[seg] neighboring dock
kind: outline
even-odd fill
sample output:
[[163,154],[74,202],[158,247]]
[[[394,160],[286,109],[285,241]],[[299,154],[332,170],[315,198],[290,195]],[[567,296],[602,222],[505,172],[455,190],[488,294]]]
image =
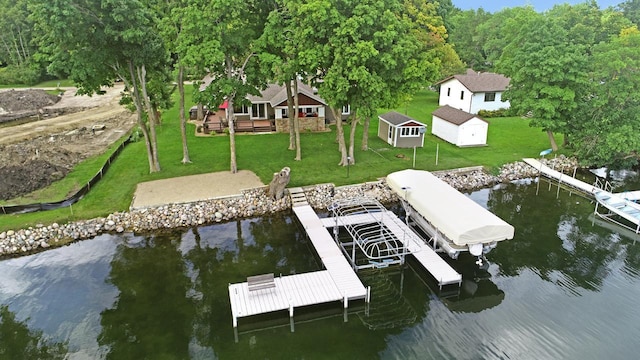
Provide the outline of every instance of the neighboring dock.
[[539,161],[535,159],[531,158],[524,158],[523,161],[536,169],[540,172],[540,174],[553,179],[558,180],[560,184],[564,184],[569,186],[593,197],[595,191],[600,190],[596,187],[575,178],[553,169],[543,164]]
[[251,278],[247,282],[236,284],[229,284],[229,294],[234,328],[237,328],[237,318],[284,310],[288,309],[290,318],[294,316],[294,309],[298,307],[319,304],[336,301],[342,301],[345,310],[350,300],[364,299],[369,300],[369,289],[364,286],[313,209],[307,203],[301,188],[290,189],[294,212],[300,221],[320,258],[326,270],[302,274],[283,276],[273,278],[273,283],[262,284],[252,291]]

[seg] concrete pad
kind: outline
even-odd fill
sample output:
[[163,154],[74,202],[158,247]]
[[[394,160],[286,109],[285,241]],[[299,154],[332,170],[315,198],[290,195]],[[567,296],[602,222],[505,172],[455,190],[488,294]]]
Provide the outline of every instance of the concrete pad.
[[131,209],[137,209],[161,206],[167,204],[192,202],[232,196],[241,194],[241,190],[266,186],[264,185],[254,172],[245,170],[241,170],[234,174],[227,172],[220,172],[172,178],[141,183],[138,183],[134,196]]

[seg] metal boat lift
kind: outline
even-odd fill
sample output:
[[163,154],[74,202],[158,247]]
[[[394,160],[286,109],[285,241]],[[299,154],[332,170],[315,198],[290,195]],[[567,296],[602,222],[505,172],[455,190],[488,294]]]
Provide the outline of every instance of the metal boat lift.
[[[384,222],[395,221],[401,221],[391,214],[380,203],[373,199],[362,197],[349,199],[339,200],[331,204],[328,209],[332,212],[334,223],[332,227],[335,240],[355,270],[374,268],[385,268],[391,265],[404,264],[406,255],[412,253],[408,243],[414,238],[409,234],[404,233],[398,236],[386,226]],[[350,234],[351,241],[341,241],[339,235],[341,226]],[[364,257],[358,259],[359,255]]]

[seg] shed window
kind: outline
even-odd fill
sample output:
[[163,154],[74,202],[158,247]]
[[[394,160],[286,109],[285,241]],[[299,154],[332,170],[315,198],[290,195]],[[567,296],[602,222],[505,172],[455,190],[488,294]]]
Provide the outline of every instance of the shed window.
[[420,136],[419,127],[402,127],[401,130],[400,136],[403,137],[416,137]]
[[495,101],[496,93],[494,92],[487,92],[486,94],[485,92],[484,101],[487,102],[491,102]]
[[451,88],[447,88],[447,97],[449,97],[451,92]]
[[461,90],[461,94],[460,99],[463,100],[464,100],[464,93],[466,92],[462,91]]
[[350,113],[350,105],[347,105],[342,107],[342,115],[349,115]]

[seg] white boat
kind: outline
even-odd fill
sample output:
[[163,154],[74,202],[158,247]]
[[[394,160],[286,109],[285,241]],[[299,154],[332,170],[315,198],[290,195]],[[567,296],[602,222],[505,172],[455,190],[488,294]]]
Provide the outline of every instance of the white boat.
[[427,241],[435,248],[445,252],[453,259],[457,259],[460,253],[467,251],[478,258],[478,265],[482,264],[483,256],[496,246],[498,242],[511,239],[514,235],[514,227],[498,217],[429,172],[411,169],[395,172],[388,175],[386,179],[388,185],[400,198],[407,213],[407,221],[412,222],[428,235]]
[[[597,201],[594,213],[604,219],[608,220],[633,231],[637,234],[640,233],[640,204],[639,204],[627,199],[624,194],[616,194],[603,190],[597,190],[593,192]],[[611,215],[616,215],[634,225],[631,226],[615,220]],[[608,214],[598,213],[598,206],[605,207],[609,212]]]

